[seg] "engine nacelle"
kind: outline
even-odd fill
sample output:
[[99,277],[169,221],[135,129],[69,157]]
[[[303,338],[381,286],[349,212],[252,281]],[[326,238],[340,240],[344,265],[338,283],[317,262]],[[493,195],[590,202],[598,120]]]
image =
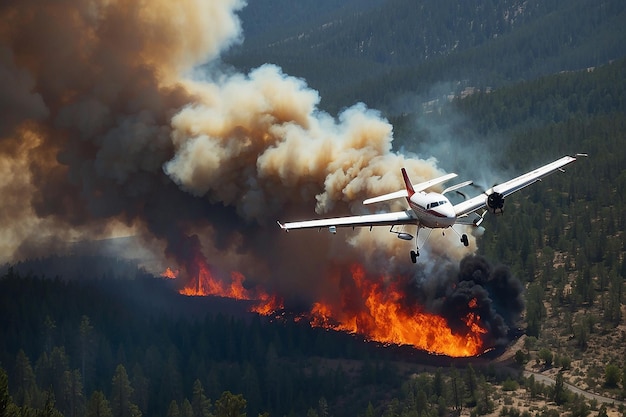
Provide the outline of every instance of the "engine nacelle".
[[412,235],[408,233],[400,232],[401,233],[397,233],[397,237],[400,239],[404,240],[409,241],[413,239],[413,235]]
[[488,195],[487,201],[487,205],[491,211],[495,214],[498,211],[503,212],[504,200],[504,198],[502,194],[495,191]]

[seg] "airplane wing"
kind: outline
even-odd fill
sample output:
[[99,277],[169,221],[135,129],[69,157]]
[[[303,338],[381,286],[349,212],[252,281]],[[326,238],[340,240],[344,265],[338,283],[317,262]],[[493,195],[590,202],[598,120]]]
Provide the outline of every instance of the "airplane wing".
[[320,228],[327,227],[333,232],[336,227],[365,227],[391,225],[416,224],[417,219],[411,210],[377,214],[352,216],[314,220],[282,223],[278,222],[279,226],[286,231],[293,229]]
[[[492,207],[493,196],[499,198],[502,202],[505,197],[538,181],[557,170],[563,171],[562,167],[575,161],[577,157],[569,156],[565,156],[557,160],[506,182],[495,186],[479,195],[463,202],[459,203],[454,206],[455,212],[457,216],[457,223],[462,224],[476,224],[482,218],[473,212],[486,207],[494,209],[502,207]],[[576,156],[587,156],[584,154],[579,154]]]

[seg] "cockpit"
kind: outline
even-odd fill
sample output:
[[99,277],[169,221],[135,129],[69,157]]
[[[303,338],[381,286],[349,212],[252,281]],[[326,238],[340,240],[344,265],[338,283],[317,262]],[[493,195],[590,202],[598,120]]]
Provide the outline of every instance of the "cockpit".
[[429,209],[440,206],[440,205],[444,205],[446,203],[445,199],[444,201],[440,201],[431,203],[428,204],[426,208]]

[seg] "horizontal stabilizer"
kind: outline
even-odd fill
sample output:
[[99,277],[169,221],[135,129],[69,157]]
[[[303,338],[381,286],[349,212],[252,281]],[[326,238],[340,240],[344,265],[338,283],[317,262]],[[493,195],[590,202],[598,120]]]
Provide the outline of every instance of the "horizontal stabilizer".
[[370,198],[363,201],[365,205],[387,201],[399,198],[405,198],[409,195],[406,189],[405,190],[401,190],[383,195],[376,197]]
[[414,191],[417,192],[423,191],[435,185],[442,183],[458,176],[457,175],[456,173],[451,173],[428,181],[413,185]]
[[464,187],[472,184],[472,181],[466,181],[459,184],[446,188],[441,194],[445,194],[449,192],[457,190]]

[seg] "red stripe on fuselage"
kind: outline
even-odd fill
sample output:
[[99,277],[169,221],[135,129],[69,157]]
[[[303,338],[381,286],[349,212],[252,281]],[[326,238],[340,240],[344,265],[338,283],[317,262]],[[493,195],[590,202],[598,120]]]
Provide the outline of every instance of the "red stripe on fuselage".
[[444,214],[441,213],[432,209],[427,210],[416,203],[412,202],[410,205],[422,226],[433,228],[445,228],[450,226],[454,224],[454,220]]

